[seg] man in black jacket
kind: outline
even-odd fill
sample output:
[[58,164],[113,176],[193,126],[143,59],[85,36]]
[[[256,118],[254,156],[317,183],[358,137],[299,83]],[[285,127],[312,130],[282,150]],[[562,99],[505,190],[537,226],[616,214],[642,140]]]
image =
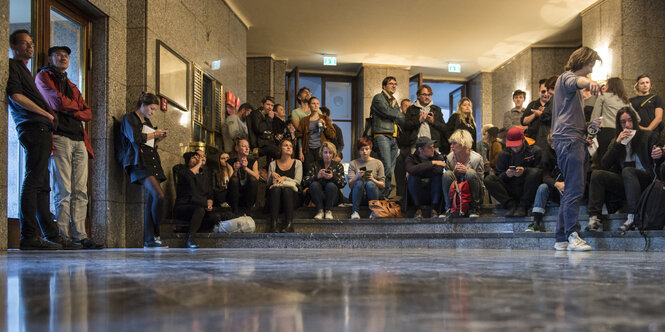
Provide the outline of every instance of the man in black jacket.
[[589,223],[585,230],[590,231],[596,231],[601,230],[601,217],[602,205],[606,203],[609,213],[613,213],[621,207],[626,200],[627,205],[627,219],[619,230],[623,231],[628,230],[632,227],[639,200],[642,192],[651,182],[655,175],[654,171],[662,162],[663,150],[657,146],[659,136],[653,132],[640,129],[636,113],[629,106],[618,110],[616,121],[617,134],[616,138],[609,146],[601,161],[601,169],[592,172],[589,188],[589,200],[588,205]]
[[499,201],[508,211],[505,216],[508,217],[524,217],[532,203],[537,189],[542,179],[542,171],[539,167],[541,159],[541,149],[536,146],[531,146],[525,141],[523,131],[518,127],[513,127],[508,132],[506,138],[506,147],[500,154],[497,160],[496,170],[497,174],[491,174],[486,177],[484,181],[489,193]]
[[420,137],[428,137],[436,142],[434,145],[435,151],[447,155],[450,151],[450,147],[448,141],[449,134],[446,128],[446,124],[442,114],[441,108],[433,104],[431,99],[433,94],[430,85],[424,84],[417,90],[417,99],[414,104],[407,109],[404,123],[402,126],[403,131],[410,133],[411,153],[415,152],[415,147],[416,139]]
[[262,106],[251,112],[247,119],[250,146],[253,152],[257,156],[261,156],[265,155],[268,158],[266,164],[269,164],[271,160],[279,157],[279,149],[273,140],[272,131],[273,126],[272,122],[275,115],[273,108],[275,104],[273,96],[267,96],[262,99]]
[[436,142],[427,137],[419,137],[415,144],[417,150],[406,159],[406,170],[409,174],[407,183],[409,194],[417,208],[414,218],[423,218],[422,209],[429,204],[431,208],[431,217],[436,217],[439,215],[437,210],[440,205],[442,193],[442,178],[443,170],[446,164],[443,160],[444,156],[435,152],[434,145]]

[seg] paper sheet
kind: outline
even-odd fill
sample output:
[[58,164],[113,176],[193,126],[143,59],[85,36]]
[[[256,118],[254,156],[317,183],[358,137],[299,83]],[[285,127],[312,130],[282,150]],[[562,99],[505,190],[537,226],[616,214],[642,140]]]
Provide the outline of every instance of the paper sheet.
[[[143,125],[142,132],[142,133],[147,134],[154,133],[155,131],[156,130],[146,125]],[[146,141],[148,142],[144,143],[149,146],[154,148],[155,138]]]

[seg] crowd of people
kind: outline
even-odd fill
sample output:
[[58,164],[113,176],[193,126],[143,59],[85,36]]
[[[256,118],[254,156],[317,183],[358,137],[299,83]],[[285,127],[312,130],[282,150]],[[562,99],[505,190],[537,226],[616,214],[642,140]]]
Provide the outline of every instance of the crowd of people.
[[[293,232],[293,211],[307,201],[316,208],[315,220],[333,219],[332,208],[347,198],[352,208],[349,219],[360,219],[361,207],[370,201],[393,197],[393,181],[397,195],[415,208],[414,218],[480,217],[481,204],[489,198],[506,209],[505,217],[523,217],[532,214],[534,221],[525,232],[546,231],[543,220],[549,202],[560,203],[555,249],[591,250],[579,236],[580,226],[577,220],[580,205],[586,194],[590,219],[586,231],[602,231],[603,205],[610,214],[620,209],[628,215],[620,230],[632,229],[640,195],[654,177],[665,177],[661,132],[663,128],[663,100],[653,93],[649,75],[636,77],[635,96],[629,99],[621,78],[613,77],[602,85],[587,78],[599,57],[594,50],[582,46],[571,55],[564,73],[540,80],[538,98],[524,106],[526,93],[518,89],[511,94],[515,106],[504,113],[502,126],[484,125],[478,143],[471,99],[462,97],[455,111],[445,122],[442,109],[432,102],[433,89],[426,83],[417,88],[417,100],[396,100],[397,79],[390,76],[381,81],[382,91],[372,98],[369,127],[354,144],[358,157],[349,163],[347,172],[341,162],[344,140],[341,130],[331,119],[330,112],[306,86],[296,94],[298,107],[288,116],[285,107],[267,95],[256,110],[247,102],[225,120],[222,127],[224,147],[217,161],[207,166],[207,154],[201,150],[184,153],[182,166],[174,169],[176,192],[173,217],[190,221],[187,247],[196,248],[194,232],[211,229],[220,218],[220,207],[228,205],[234,215],[243,215],[256,204],[258,195],[265,195],[266,211],[270,212],[269,232]],[[64,45],[49,48],[49,63],[33,78],[26,66],[33,53],[32,39],[25,29],[12,33],[10,42],[14,57],[10,62],[7,92],[20,141],[26,152],[26,176],[21,194],[21,249],[100,249],[85,233],[87,160],[94,157],[83,123],[91,119],[91,112],[77,88],[66,76],[71,50]],[[149,120],[161,103],[156,95],[144,91],[133,110],[124,115],[121,123],[122,145],[118,146],[121,163],[131,182],[145,187],[144,247],[163,247],[159,229],[164,217],[164,192],[160,183],[167,180],[156,148],[168,135],[168,130],[157,129]],[[49,170],[54,181],[56,229],[48,206]],[[258,192],[260,182],[265,182],[266,192]],[[348,184],[350,194],[348,198],[341,193]]]

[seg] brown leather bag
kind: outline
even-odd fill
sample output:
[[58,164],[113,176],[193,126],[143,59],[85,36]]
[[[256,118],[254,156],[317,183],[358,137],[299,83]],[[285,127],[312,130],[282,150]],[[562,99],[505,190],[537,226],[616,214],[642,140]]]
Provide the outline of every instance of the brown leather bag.
[[396,202],[385,200],[369,200],[369,207],[371,211],[371,218],[402,218],[402,213],[400,204]]

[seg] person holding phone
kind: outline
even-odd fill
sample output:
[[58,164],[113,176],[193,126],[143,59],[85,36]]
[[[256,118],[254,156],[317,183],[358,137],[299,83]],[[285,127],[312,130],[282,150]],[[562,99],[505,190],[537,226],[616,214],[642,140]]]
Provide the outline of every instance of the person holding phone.
[[539,167],[541,159],[541,149],[537,146],[528,144],[525,139],[524,133],[520,127],[512,127],[508,132],[506,138],[506,147],[498,156],[496,170],[496,174],[490,174],[483,180],[491,196],[495,197],[507,210],[506,217],[525,217],[528,209],[532,204],[536,191],[542,180],[542,171]]
[[303,180],[303,187],[309,188],[309,191],[311,199],[317,209],[317,213],[313,218],[317,220],[325,219],[329,220],[333,219],[332,211],[332,207],[337,203],[340,191],[346,184],[346,180],[344,174],[344,168],[342,164],[334,160],[337,153],[335,145],[331,142],[323,142],[319,153],[321,158],[311,166]]
[[607,205],[608,213],[613,213],[626,203],[627,218],[619,230],[624,231],[632,229],[634,218],[642,191],[649,185],[654,177],[654,163],[657,168],[662,162],[663,151],[658,146],[658,134],[641,128],[636,113],[631,107],[624,107],[617,112],[616,123],[616,136],[609,146],[601,161],[601,169],[592,171],[589,189],[589,200],[588,204],[589,222],[586,231],[598,231],[602,229],[601,216],[603,203]]
[[351,190],[352,212],[350,219],[360,219],[358,211],[361,204],[366,204],[370,200],[375,200],[379,199],[380,192],[385,186],[385,176],[383,163],[379,160],[371,157],[370,155],[373,145],[372,140],[364,137],[357,140],[356,146],[359,153],[359,158],[350,162],[348,170],[348,183]]
[[423,136],[416,139],[416,151],[407,157],[406,162],[406,170],[409,174],[407,181],[408,192],[417,208],[414,218],[423,218],[422,210],[428,211],[424,207],[429,206],[432,218],[436,218],[439,214],[441,199],[441,179],[445,165],[444,156],[435,152],[435,141],[427,137]]

